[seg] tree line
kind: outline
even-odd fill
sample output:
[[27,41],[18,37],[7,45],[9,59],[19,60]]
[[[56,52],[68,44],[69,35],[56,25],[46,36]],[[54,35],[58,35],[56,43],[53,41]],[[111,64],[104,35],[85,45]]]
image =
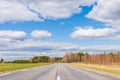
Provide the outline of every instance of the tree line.
[[[44,63],[49,62],[53,62],[51,63],[60,62],[66,62],[64,63],[68,62],[66,63],[71,62],[82,62],[88,64],[105,64],[103,65],[112,64],[120,64],[120,52],[112,52],[106,53],[106,52],[99,54],[92,54],[80,52],[76,53],[71,52],[67,52],[63,57],[56,57],[42,56],[35,56],[27,60],[18,60],[10,61],[10,63],[37,63],[44,62],[42,63],[46,62]],[[2,58],[0,61],[0,63],[5,63],[4,59]]]
[[0,60],[0,63],[38,63],[42,62],[43,63],[52,62],[53,63],[58,62],[62,62],[62,57],[56,57],[42,56],[35,56],[33,57],[25,60],[23,59],[10,61],[5,62],[3,58]]
[[69,52],[70,53],[66,53],[63,57],[63,62],[80,62],[92,64],[105,64],[103,65],[112,64],[120,64],[120,52],[112,53],[114,52],[107,53],[103,52],[105,53],[97,54],[92,54],[80,52],[79,53],[75,53]]
[[29,59],[29,61],[33,63],[46,62],[61,62],[62,61],[62,57],[55,57],[43,56],[34,56],[34,57]]

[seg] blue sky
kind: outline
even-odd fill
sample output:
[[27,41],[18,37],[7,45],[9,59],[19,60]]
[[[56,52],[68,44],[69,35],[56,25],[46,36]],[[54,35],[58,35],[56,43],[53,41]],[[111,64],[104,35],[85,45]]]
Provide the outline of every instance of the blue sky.
[[120,1],[118,0],[111,0],[107,1],[103,0],[66,0],[62,1],[56,0],[55,1],[51,0],[45,0],[47,1],[41,0],[1,0],[0,3],[0,37],[1,41],[0,46],[0,58],[3,58],[7,60],[19,59],[23,59],[38,55],[58,56],[62,56],[63,55],[67,52],[76,52],[80,51],[93,53],[97,53],[106,51],[120,51],[120,19],[120,8],[119,10],[120,4],[119,6]]

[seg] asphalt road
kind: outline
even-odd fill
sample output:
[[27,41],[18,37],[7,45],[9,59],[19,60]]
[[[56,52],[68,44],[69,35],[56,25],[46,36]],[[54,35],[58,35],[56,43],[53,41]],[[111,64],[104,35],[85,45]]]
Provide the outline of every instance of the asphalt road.
[[76,67],[71,66],[67,64],[57,63],[59,64],[54,64],[38,68],[35,68],[27,70],[20,71],[7,74],[0,75],[0,80],[120,80],[120,79],[117,79],[112,77],[97,73],[89,71],[84,70]]

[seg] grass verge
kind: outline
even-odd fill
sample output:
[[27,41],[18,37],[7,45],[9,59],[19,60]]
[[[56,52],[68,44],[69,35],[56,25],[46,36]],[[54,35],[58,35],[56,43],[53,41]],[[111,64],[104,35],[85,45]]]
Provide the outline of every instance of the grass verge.
[[77,66],[83,68],[97,71],[110,73],[111,74],[120,76],[120,65],[99,65],[91,64],[77,63],[71,63],[72,65]]
[[28,68],[36,67],[40,66],[44,66],[49,64],[51,63],[3,63],[5,64],[0,64],[0,72],[4,72],[16,70]]

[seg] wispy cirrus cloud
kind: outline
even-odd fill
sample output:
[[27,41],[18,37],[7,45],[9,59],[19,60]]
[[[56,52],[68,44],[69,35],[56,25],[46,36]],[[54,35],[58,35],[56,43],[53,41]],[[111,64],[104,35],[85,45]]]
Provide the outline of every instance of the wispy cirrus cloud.
[[25,39],[27,34],[23,31],[19,31],[7,30],[0,30],[0,38],[3,38],[5,40],[21,40]]

